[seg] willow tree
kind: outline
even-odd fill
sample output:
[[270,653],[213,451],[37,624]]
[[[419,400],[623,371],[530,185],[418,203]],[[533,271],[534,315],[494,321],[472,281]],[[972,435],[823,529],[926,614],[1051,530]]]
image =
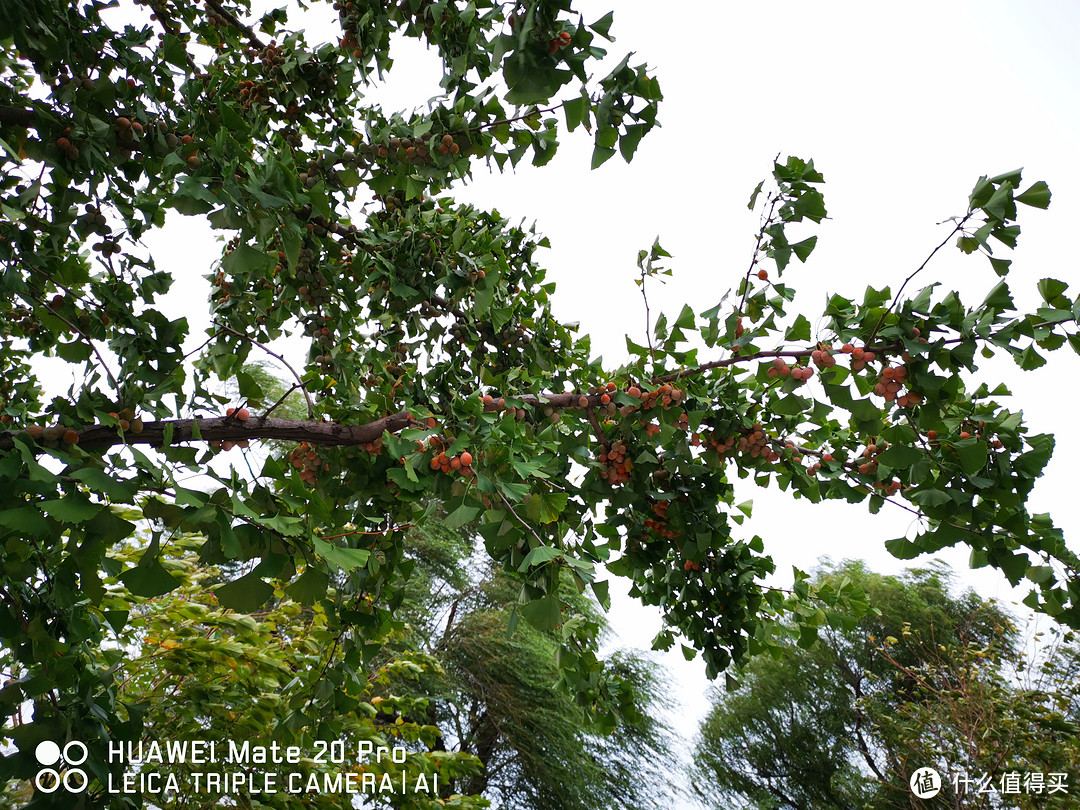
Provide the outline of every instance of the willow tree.
[[[586,23],[567,0],[336,2],[339,31],[332,42],[314,43],[279,10],[256,17],[245,0],[121,3],[28,0],[0,5],[0,246],[3,340],[0,358],[0,540],[3,556],[0,625],[9,676],[2,705],[10,717],[29,700],[33,720],[9,731],[16,747],[2,759],[5,775],[33,775],[35,742],[67,737],[90,741],[92,761],[100,761],[106,741],[138,733],[106,673],[86,663],[114,630],[101,608],[110,576],[141,598],[167,593],[179,585],[158,558],[171,537],[186,532],[205,537],[201,559],[242,573],[215,592],[224,606],[248,611],[272,596],[271,577],[291,582],[291,593],[377,636],[393,612],[402,527],[422,521],[432,495],[447,505],[449,525],[477,533],[493,557],[520,576],[519,616],[561,636],[560,675],[582,706],[611,719],[621,685],[604,676],[590,642],[596,625],[563,612],[557,588],[564,577],[608,600],[602,569],[632,579],[631,594],[660,609],[668,626],[655,641],[665,647],[681,632],[715,675],[787,633],[777,615],[794,611],[795,632],[812,639],[831,602],[861,599],[851,586],[812,593],[802,577],[789,595],[762,586],[773,565],[761,539],[739,535],[730,478],[748,475],[814,501],[837,498],[878,509],[887,498],[919,515],[920,534],[888,544],[903,558],[963,542],[975,560],[1033,584],[1029,604],[1078,625],[1077,561],[1049,519],[1024,505],[1054,446],[994,400],[1004,389],[977,382],[980,352],[1007,352],[1026,369],[1041,365],[1044,351],[1077,341],[1074,302],[1062,281],[1039,281],[1043,307],[1015,313],[1008,286],[1009,260],[991,252],[1018,240],[1017,205],[1048,206],[1046,184],[1022,185],[1020,171],[981,178],[925,265],[948,244],[988,257],[998,279],[974,307],[936,287],[856,290],[830,298],[823,318],[795,312],[792,257],[806,262],[817,242],[801,231],[826,216],[821,175],[811,162],[789,157],[751,197],[763,216],[749,268],[732,274],[734,295],[700,312],[690,305],[657,320],[643,346],[628,339],[629,361],[610,367],[591,357],[589,342],[553,317],[536,235],[449,197],[455,183],[478,168],[547,163],[569,132],[594,139],[593,168],[619,153],[628,160],[658,119],[658,79],[625,58],[609,71],[598,69],[612,16]],[[369,89],[393,78],[391,45],[398,34],[425,40],[443,59],[442,95],[410,113],[392,113],[366,100]],[[168,211],[203,219],[226,236],[219,264],[174,277],[158,270],[141,237],[162,226]],[[302,419],[283,419],[244,364],[270,354],[282,335],[304,335],[310,350],[291,383],[307,402]],[[213,326],[203,338],[158,301],[166,290],[207,281]],[[210,459],[261,440],[293,441],[293,452],[224,474]],[[124,566],[112,551],[138,529],[119,512],[139,506],[150,537],[137,564]],[[39,381],[43,356],[68,364],[74,384],[62,395],[46,396]],[[657,243],[639,254],[642,283],[663,272],[664,250]],[[339,570],[349,573],[352,591],[326,590]],[[237,385],[236,401],[221,402],[220,381]],[[216,479],[209,490],[190,483],[192,470]]]

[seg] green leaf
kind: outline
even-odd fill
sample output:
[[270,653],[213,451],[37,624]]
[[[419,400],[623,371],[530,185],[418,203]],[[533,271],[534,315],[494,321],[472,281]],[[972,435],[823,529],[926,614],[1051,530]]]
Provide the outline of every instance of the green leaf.
[[156,560],[149,565],[139,565],[125,572],[120,576],[120,580],[134,595],[149,598],[153,598],[169,592],[179,587],[182,583],[174,577]]
[[44,501],[40,505],[41,510],[52,517],[66,523],[81,523],[91,519],[104,508],[103,504],[90,502],[84,495],[72,495],[59,500]]
[[608,33],[613,21],[613,12],[609,12],[592,24],[587,27],[609,41],[613,40]]
[[221,606],[243,613],[253,613],[273,597],[274,588],[253,571],[231,582],[215,588],[214,594]]
[[1011,311],[1014,307],[1014,302],[1008,287],[1006,281],[1002,280],[990,291],[984,300],[982,306],[986,308],[990,308],[1000,311]]
[[85,467],[71,472],[71,477],[86,484],[89,488],[104,494],[116,503],[130,503],[134,496],[135,488],[112,476],[99,469],[90,467]]
[[591,164],[592,169],[597,169],[613,156],[615,155],[616,151],[615,149],[604,147],[597,145],[594,149]]
[[518,570],[524,572],[533,566],[542,564],[558,558],[562,556],[562,552],[558,549],[547,546],[542,546],[531,550],[520,565]]
[[776,402],[773,406],[771,410],[775,413],[780,415],[791,416],[803,413],[809,408],[810,400],[791,394]]
[[1035,350],[1034,346],[1028,346],[1020,355],[1015,358],[1020,367],[1025,370],[1033,370],[1046,364],[1046,359]]
[[589,100],[585,96],[580,96],[564,103],[563,107],[567,125],[567,130],[572,133],[582,122],[587,112]]
[[818,237],[815,235],[796,243],[792,244],[791,248],[800,261],[805,263],[816,246]]
[[955,448],[962,467],[968,476],[974,475],[981,471],[986,464],[988,456],[988,448],[985,442],[980,440],[966,446],[956,446]]
[[630,163],[637,149],[640,141],[645,133],[646,129],[644,125],[637,124],[625,126],[625,132],[620,136],[619,143],[620,152],[625,162]]
[[187,61],[187,53],[182,43],[177,37],[170,33],[164,35],[162,42],[162,52],[165,60],[177,67],[185,70],[188,68]]
[[1041,296],[1045,302],[1052,305],[1056,305],[1055,302],[1068,288],[1068,284],[1052,278],[1044,278],[1038,282],[1037,288]]
[[327,562],[346,572],[365,566],[370,558],[370,550],[362,549],[342,548],[318,538],[314,538],[314,550]]
[[755,207],[757,199],[761,192],[765,181],[760,181],[752,193],[752,194],[747,207],[750,211]]
[[39,510],[28,507],[17,507],[0,511],[0,527],[12,530],[16,534],[26,536],[44,537],[52,534],[52,529],[49,523]]
[[555,522],[566,508],[569,497],[568,493],[555,493],[537,492],[532,494],[526,504],[526,514],[534,522],[544,524]]
[[884,545],[891,555],[900,560],[907,560],[914,559],[922,554],[923,552],[919,545],[910,541],[904,537],[898,538],[886,541]]
[[952,500],[948,494],[942,490],[931,486],[927,486],[908,493],[909,499],[918,505],[931,508],[948,503]]
[[1032,207],[1043,209],[1047,209],[1051,200],[1051,193],[1046,183],[1042,181],[1038,181],[1022,193],[1014,197],[1016,201]]
[[480,507],[467,505],[464,502],[446,517],[444,522],[447,527],[453,529],[459,528],[464,525],[472,521],[482,511]]
[[606,579],[602,581],[594,581],[591,585],[594,593],[598,602],[605,611],[611,610],[611,600],[609,592],[609,583]]
[[978,240],[974,238],[965,236],[960,236],[957,241],[957,247],[966,254],[970,254],[977,250],[979,246]]
[[325,572],[309,566],[297,580],[286,588],[287,593],[299,603],[309,605],[313,604],[325,596],[329,582],[329,575]]
[[241,244],[225,257],[222,262],[222,267],[225,272],[232,274],[248,274],[256,270],[264,270],[273,266],[275,259],[269,254],[245,244]]
[[915,448],[909,446],[897,444],[893,444],[878,455],[878,462],[894,469],[905,469],[911,466],[923,458],[923,453]]
[[794,322],[787,330],[785,334],[785,340],[799,342],[804,342],[810,340],[811,326],[808,320],[800,313]]
[[549,595],[540,599],[520,605],[520,611],[527,621],[541,631],[552,632],[557,629],[561,619],[561,603],[554,595]]

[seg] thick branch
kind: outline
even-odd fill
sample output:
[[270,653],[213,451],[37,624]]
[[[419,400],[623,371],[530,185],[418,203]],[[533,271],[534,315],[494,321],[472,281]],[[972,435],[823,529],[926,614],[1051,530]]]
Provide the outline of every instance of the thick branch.
[[206,0],[206,4],[216,12],[220,16],[225,19],[244,34],[252,45],[263,50],[266,46],[251,27],[240,20],[234,15],[223,7],[218,0]]
[[[408,413],[400,412],[363,425],[344,425],[336,423],[253,417],[243,422],[231,417],[192,420],[186,419],[146,423],[140,434],[128,430],[121,438],[115,426],[95,425],[79,431],[79,446],[84,449],[95,450],[125,444],[140,444],[160,447],[166,445],[166,431],[172,429],[171,444],[177,444],[195,441],[255,439],[259,438],[292,441],[306,441],[311,444],[331,446],[348,446],[361,445],[381,437],[384,431],[394,432],[416,424]],[[15,431],[0,432],[0,451],[13,449]],[[198,439],[193,435],[197,426]]]
[[31,124],[35,116],[35,111],[32,109],[26,109],[0,105],[0,125],[26,127]]

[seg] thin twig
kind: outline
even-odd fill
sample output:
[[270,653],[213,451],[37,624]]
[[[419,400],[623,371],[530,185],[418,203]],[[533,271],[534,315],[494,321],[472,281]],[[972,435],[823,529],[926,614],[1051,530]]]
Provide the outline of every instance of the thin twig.
[[542,547],[546,545],[530,524],[519,516],[501,491],[496,488],[496,492],[503,503],[510,512],[533,536]]
[[936,247],[930,253],[920,266],[907,277],[895,294],[892,301],[877,323],[865,343],[870,343],[874,338],[883,324],[886,318],[899,301],[901,294],[909,282],[922,271],[936,254],[940,250],[948,243],[957,232],[962,232],[963,227],[975,212],[968,212],[956,225],[946,238]]
[[214,323],[221,330],[248,341],[268,354],[281,362],[292,374],[298,383],[298,386],[304,394],[308,409],[308,416],[310,420],[314,420],[314,405],[309,393],[301,377],[291,365],[282,356],[263,345],[249,336],[222,324]]
[[645,283],[647,277],[644,260],[641,264],[641,280],[640,287],[644,302],[646,319],[645,334],[650,354],[650,360],[655,368],[655,352],[652,341],[651,328],[651,317],[649,304],[645,288]]

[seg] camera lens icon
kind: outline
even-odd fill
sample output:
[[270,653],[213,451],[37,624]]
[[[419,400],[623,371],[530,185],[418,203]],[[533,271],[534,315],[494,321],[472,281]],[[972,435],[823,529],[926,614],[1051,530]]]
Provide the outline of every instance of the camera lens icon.
[[53,741],[43,741],[35,747],[35,757],[42,767],[36,775],[34,783],[38,790],[44,793],[55,793],[61,786],[69,793],[81,793],[87,788],[88,777],[85,771],[75,766],[81,765],[88,757],[88,749],[84,743],[74,740],[65,744],[63,748]]

